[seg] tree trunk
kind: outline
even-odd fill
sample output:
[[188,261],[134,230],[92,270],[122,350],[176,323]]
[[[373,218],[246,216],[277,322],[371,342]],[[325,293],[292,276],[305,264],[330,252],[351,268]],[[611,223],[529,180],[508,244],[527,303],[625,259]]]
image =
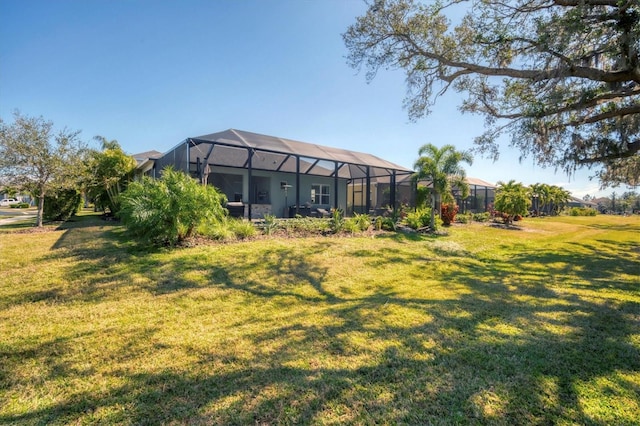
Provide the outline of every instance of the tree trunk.
[[431,209],[430,226],[432,231],[435,230],[435,218],[436,200],[436,196],[433,190],[431,192]]
[[43,225],[43,215],[44,201],[45,197],[44,195],[44,191],[39,191],[41,192],[39,196],[38,197],[38,205],[36,223],[36,227],[42,227]]

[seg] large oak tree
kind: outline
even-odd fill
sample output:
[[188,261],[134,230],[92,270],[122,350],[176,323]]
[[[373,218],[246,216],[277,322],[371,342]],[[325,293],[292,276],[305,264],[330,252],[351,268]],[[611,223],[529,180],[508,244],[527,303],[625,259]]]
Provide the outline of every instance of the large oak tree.
[[[480,151],[497,159],[501,134],[510,134],[512,144],[526,156],[533,156],[540,165],[561,168],[570,173],[580,167],[592,167],[603,185],[623,183],[640,184],[640,2],[636,0],[454,0],[447,2],[422,2],[415,0],[375,0],[343,36],[349,52],[348,61],[354,68],[367,68],[367,78],[372,79],[380,68],[400,68],[406,71],[408,91],[405,103],[412,120],[427,115],[436,98],[450,88],[467,95],[460,107],[462,111],[481,114],[486,118],[486,132],[475,139]],[[465,11],[461,17],[454,12]]]

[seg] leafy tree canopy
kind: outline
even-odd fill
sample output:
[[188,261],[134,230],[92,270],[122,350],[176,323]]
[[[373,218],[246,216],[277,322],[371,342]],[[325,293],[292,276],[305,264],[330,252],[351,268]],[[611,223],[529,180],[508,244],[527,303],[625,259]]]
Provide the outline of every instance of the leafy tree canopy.
[[79,131],[71,131],[65,128],[54,134],[52,121],[47,121],[42,117],[28,117],[15,112],[13,123],[7,123],[0,118],[0,180],[4,184],[30,192],[33,196],[38,198],[38,210],[36,226],[41,227],[43,222],[44,198],[52,191],[77,187],[83,169],[82,165],[86,151],[85,144],[78,139]]
[[[424,3],[417,0],[376,0],[343,36],[349,52],[348,61],[355,68],[366,67],[368,79],[372,79],[380,68],[400,68],[406,71],[408,90],[405,104],[412,120],[427,115],[436,98],[450,88],[467,95],[460,107],[461,111],[482,114],[486,120],[486,132],[475,139],[479,151],[497,158],[499,153],[498,142],[502,134],[511,134],[511,144],[519,149],[523,156],[533,156],[540,165],[560,168],[570,173],[581,166],[593,167],[602,185],[640,184],[640,2],[636,0],[509,0],[505,1],[457,0]],[[448,18],[465,6],[466,14],[455,24]]]

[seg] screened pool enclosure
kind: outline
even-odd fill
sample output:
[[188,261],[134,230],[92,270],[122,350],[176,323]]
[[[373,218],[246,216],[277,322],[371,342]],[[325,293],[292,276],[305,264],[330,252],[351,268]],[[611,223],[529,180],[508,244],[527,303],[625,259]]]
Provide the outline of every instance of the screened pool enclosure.
[[283,217],[325,215],[333,208],[343,209],[347,215],[358,213],[374,213],[395,208],[401,203],[413,204],[414,196],[411,179],[407,179],[413,171],[369,154],[231,129],[225,131],[187,139],[157,159],[153,160],[153,166],[146,169],[145,174],[156,176],[168,165],[183,171],[207,185],[213,185],[224,193],[229,201],[228,208],[233,215],[251,218],[260,218],[267,214]]

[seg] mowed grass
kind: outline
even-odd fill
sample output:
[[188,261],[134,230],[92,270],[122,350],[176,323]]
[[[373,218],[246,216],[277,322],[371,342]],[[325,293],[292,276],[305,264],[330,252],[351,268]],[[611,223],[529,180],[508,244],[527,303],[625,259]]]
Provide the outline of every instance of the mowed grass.
[[373,237],[273,239],[168,250],[147,248],[128,240],[122,227],[90,216],[45,233],[0,233],[0,424],[618,424],[640,424],[640,217],[601,216],[527,219],[516,229],[503,229],[484,224],[455,225],[443,237],[390,234]]

